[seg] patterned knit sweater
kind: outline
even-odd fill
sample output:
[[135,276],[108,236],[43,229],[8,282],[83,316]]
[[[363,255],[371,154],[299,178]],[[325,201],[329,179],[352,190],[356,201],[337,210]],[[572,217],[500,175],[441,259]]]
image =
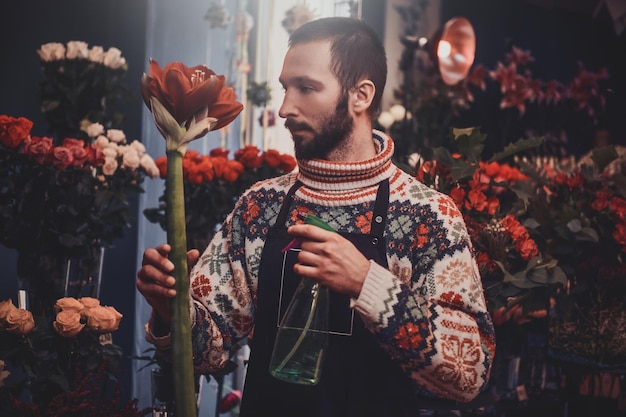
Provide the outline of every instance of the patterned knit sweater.
[[[220,230],[203,253],[191,273],[191,311],[195,365],[198,372],[215,372],[227,363],[233,345],[250,334],[254,327],[258,274],[262,249],[269,229],[274,223],[286,193],[298,178],[303,184],[294,195],[289,222],[298,222],[297,212],[303,210],[313,212],[339,231],[351,233],[369,233],[378,182],[388,178],[390,183],[389,209],[385,232],[388,269],[372,262],[358,299],[352,300],[351,305],[388,354],[415,383],[417,392],[460,401],[468,401],[475,397],[487,382],[495,349],[494,331],[485,303],[480,277],[472,253],[470,240],[460,213],[450,198],[427,187],[392,164],[393,141],[382,132],[374,131],[373,138],[378,151],[377,156],[368,161],[345,163],[317,160],[299,161],[299,172],[257,183],[242,196]],[[161,349],[168,349],[169,337],[154,338],[148,325],[147,339]]]

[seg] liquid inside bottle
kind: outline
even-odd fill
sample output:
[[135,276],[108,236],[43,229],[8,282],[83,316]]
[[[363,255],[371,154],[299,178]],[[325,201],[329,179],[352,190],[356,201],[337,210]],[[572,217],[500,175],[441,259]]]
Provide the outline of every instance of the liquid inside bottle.
[[328,323],[329,291],[327,287],[321,286],[316,282],[303,277],[280,323],[276,337],[270,365],[270,373],[274,377],[287,382],[308,385],[315,385],[320,381],[324,352],[328,345]]

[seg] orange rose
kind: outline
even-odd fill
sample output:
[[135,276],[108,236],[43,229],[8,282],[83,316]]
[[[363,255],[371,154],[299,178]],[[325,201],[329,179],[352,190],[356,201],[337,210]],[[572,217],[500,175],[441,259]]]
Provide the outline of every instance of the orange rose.
[[83,308],[88,309],[96,307],[100,305],[100,300],[96,298],[90,297],[82,297],[77,300],[85,307]]
[[17,308],[10,310],[6,317],[4,325],[5,330],[10,333],[21,334],[26,334],[30,332],[35,326],[34,318],[31,312],[27,310],[23,309]]
[[73,311],[79,313],[84,309],[85,305],[78,300],[72,297],[64,297],[57,300],[55,304],[55,312],[66,311]]
[[13,304],[11,299],[9,299],[4,301],[0,302],[0,327],[4,326],[4,324],[8,315],[12,310],[17,309],[17,307]]
[[114,307],[108,306],[99,306],[88,310],[86,314],[87,318],[87,326],[93,331],[100,333],[108,333],[117,330],[123,316]]
[[85,326],[85,324],[81,322],[81,316],[78,312],[69,310],[67,310],[58,312],[55,320],[53,323],[54,328],[58,334],[64,337],[73,337],[80,333]]

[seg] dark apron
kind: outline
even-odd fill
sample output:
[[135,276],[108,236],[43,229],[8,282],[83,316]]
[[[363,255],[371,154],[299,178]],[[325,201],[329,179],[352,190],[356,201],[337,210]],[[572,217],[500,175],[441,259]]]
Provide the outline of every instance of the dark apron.
[[[305,417],[352,417],[415,416],[414,394],[409,380],[402,372],[399,366],[391,361],[378,345],[376,338],[365,328],[358,314],[349,308],[349,296],[331,292],[329,318],[331,334],[323,365],[321,380],[315,387],[287,383],[273,378],[269,372],[269,362],[281,312],[287,305],[299,281],[293,270],[296,257],[295,252],[284,257],[280,250],[292,239],[287,233],[286,222],[294,193],[301,184],[297,182],[289,191],[284,201],[275,225],[270,230],[263,250],[259,272],[258,297],[254,336],[250,342],[251,352],[246,378],[240,416]],[[389,183],[387,179],[379,184],[370,234],[341,234],[355,245],[367,258],[387,268],[384,233],[389,197]]]

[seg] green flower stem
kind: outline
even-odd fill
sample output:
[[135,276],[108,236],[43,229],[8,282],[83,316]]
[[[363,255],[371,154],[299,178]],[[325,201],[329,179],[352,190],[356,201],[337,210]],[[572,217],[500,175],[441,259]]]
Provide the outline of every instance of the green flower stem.
[[197,417],[197,410],[195,401],[194,388],[195,384],[193,366],[191,328],[189,292],[189,278],[186,251],[187,253],[182,161],[184,152],[178,150],[167,150],[166,204],[168,208],[167,213],[167,240],[171,247],[170,259],[175,266],[173,274],[176,280],[175,288],[176,296],[172,299],[170,307],[172,347],[173,381],[175,400],[175,416],[180,417]]

